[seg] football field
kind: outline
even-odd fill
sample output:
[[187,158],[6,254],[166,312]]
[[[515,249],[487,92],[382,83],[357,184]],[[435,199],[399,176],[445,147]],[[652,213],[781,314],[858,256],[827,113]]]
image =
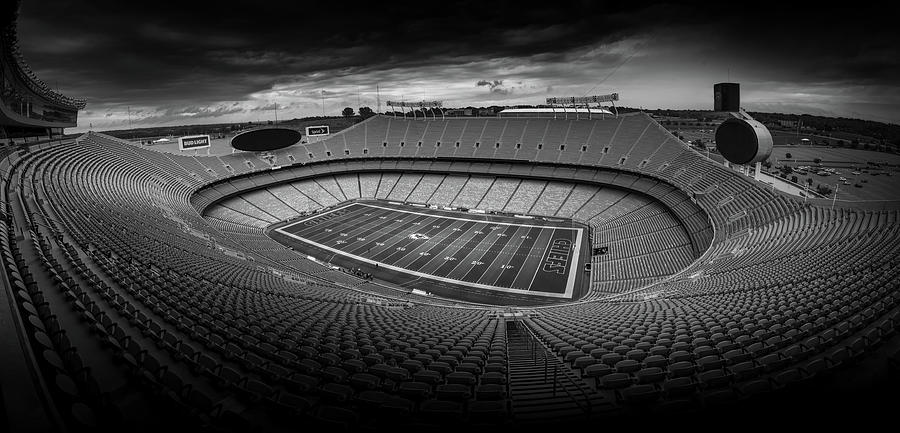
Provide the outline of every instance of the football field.
[[[581,279],[579,262],[585,259],[581,244],[586,240],[586,229],[558,220],[552,221],[449,211],[385,202],[353,202],[290,223],[274,230],[296,244],[296,250],[328,252],[327,261],[369,271],[375,268],[378,278],[399,281],[415,281],[425,291],[430,283],[442,286],[453,285],[474,289],[566,299],[570,299]],[[401,278],[389,278],[393,274]]]

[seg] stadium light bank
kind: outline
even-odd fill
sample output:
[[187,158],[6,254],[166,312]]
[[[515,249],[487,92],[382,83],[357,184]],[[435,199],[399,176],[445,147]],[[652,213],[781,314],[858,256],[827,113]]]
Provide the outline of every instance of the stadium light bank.
[[611,112],[604,108],[602,104],[609,102],[616,117],[619,116],[614,102],[619,100],[619,93],[613,93],[602,95],[575,97],[551,97],[546,99],[546,104],[550,106],[555,111],[556,108],[562,108],[564,116],[567,117],[568,113],[567,109],[573,109],[577,120],[580,112],[579,108],[584,107],[588,115],[588,119],[592,118],[591,104],[596,104],[596,111],[603,115]]
[[435,110],[439,110],[443,121],[444,118],[443,105],[443,101],[437,100],[431,101],[408,102],[388,101],[386,103],[391,109],[391,113],[396,113],[393,107],[399,107],[403,108],[404,118],[406,115],[406,108],[409,108],[413,115],[414,119],[416,118],[416,109],[419,109],[423,114],[423,119],[427,119],[427,114],[426,109],[431,111],[433,119],[436,119]]

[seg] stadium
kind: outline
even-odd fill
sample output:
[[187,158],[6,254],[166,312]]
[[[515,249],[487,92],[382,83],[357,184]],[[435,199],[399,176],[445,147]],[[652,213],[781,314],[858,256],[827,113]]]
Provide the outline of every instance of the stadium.
[[[9,144],[2,146],[2,221],[2,418],[4,431],[292,431],[302,428],[366,430],[637,426],[676,422],[763,423],[756,415],[827,421],[828,411],[884,417],[897,401],[900,227],[896,202],[859,203],[801,196],[770,187],[734,168],[765,160],[772,148],[761,132],[724,131],[718,147],[730,164],[708,158],[644,112],[516,110],[512,115],[460,117],[377,114],[347,128],[319,136],[266,129],[261,138],[240,134],[244,150],[216,155],[162,151],[99,132],[67,136],[85,102],[56,93],[31,73],[16,47],[17,7],[4,14],[2,48],[3,93],[0,116]],[[758,124],[741,111],[724,108],[725,125],[752,129]],[[188,137],[184,149],[209,147],[209,138]]]

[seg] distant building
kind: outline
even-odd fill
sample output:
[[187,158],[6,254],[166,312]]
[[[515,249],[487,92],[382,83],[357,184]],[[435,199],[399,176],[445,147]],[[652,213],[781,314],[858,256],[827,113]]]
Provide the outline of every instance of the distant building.
[[740,110],[740,87],[739,83],[718,83],[714,85],[714,110],[721,112],[736,112]]
[[465,109],[451,109],[445,110],[444,114],[449,117],[458,117],[473,116],[474,113],[472,108],[467,108]]

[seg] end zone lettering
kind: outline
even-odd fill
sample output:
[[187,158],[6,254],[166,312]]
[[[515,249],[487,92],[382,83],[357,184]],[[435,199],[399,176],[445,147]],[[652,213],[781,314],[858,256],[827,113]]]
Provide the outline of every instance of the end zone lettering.
[[555,239],[551,244],[546,257],[542,266],[542,271],[547,272],[561,274],[565,273],[568,264],[568,260],[572,247],[572,241],[569,239]]

